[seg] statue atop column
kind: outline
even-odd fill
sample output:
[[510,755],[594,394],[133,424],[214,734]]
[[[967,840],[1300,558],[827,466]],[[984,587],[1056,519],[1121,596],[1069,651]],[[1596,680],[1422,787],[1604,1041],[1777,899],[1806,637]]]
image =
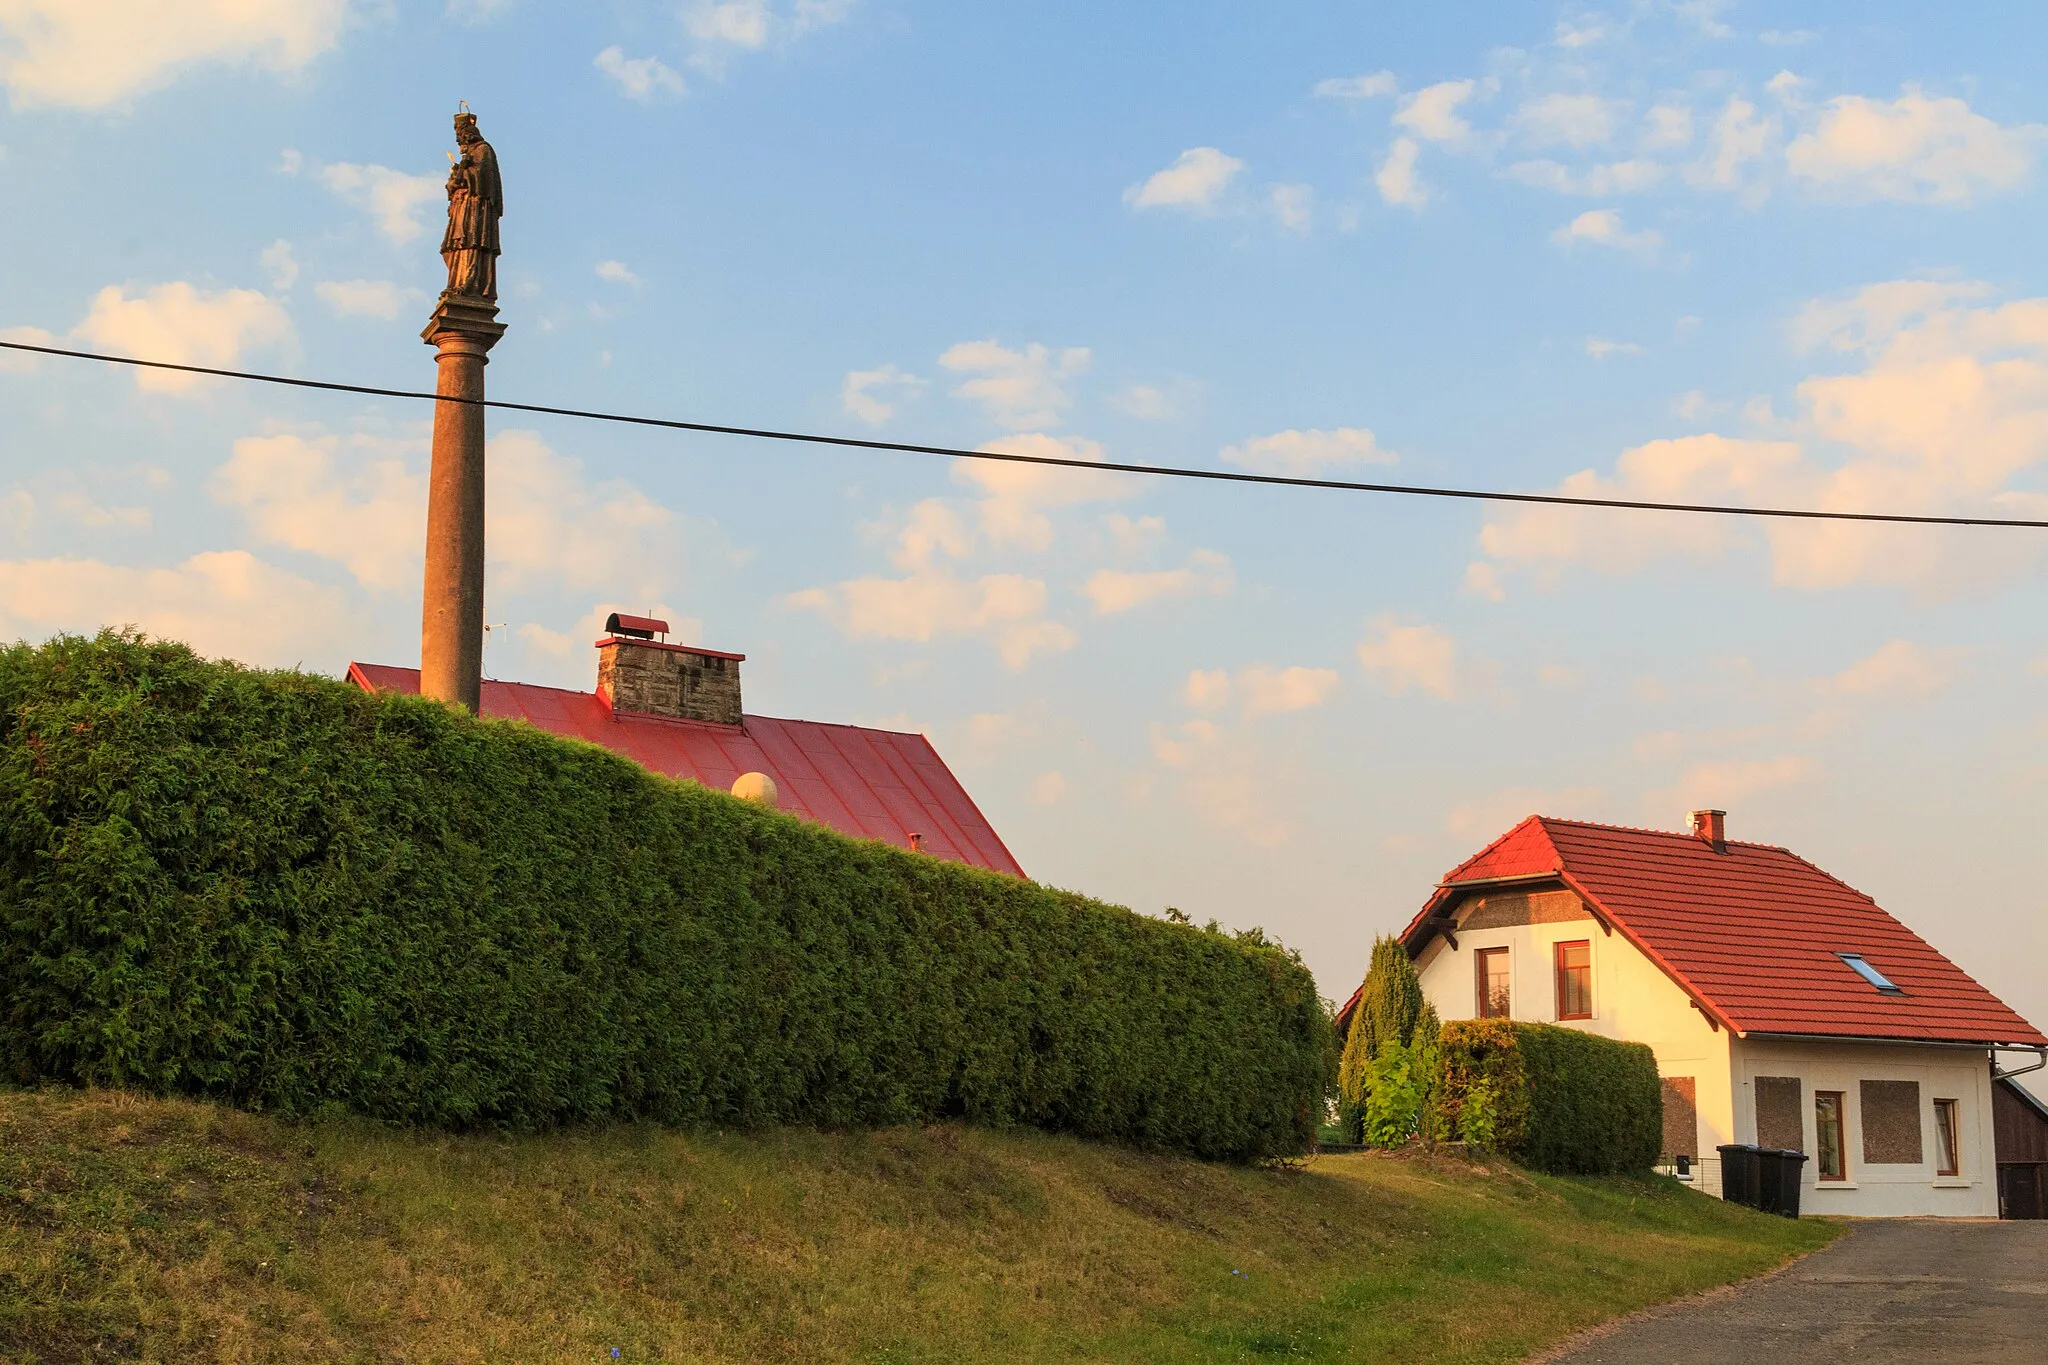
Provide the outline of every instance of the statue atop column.
[[445,295],[495,300],[497,296],[496,264],[500,249],[499,221],[504,207],[502,184],[494,149],[481,137],[475,115],[464,105],[454,118],[454,131],[463,154],[452,166],[447,182],[448,223],[440,250],[449,273]]

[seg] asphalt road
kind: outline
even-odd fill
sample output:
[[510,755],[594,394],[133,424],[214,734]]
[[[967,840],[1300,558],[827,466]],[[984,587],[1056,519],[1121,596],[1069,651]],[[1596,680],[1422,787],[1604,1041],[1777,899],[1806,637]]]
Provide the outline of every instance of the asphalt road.
[[1858,1224],[1835,1244],[1775,1274],[1723,1291],[1633,1316],[1541,1358],[1548,1365],[1725,1365],[1729,1362],[1781,1365],[1893,1365],[2048,1362],[2048,1222],[1966,1222],[1901,1220]]

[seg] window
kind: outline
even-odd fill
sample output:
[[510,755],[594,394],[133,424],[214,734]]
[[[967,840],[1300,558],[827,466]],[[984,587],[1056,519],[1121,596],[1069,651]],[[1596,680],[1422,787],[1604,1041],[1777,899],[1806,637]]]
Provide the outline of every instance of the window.
[[1818,1178],[1823,1181],[1842,1181],[1847,1179],[1845,1155],[1844,1130],[1845,1096],[1843,1092],[1815,1091],[1815,1108]]
[[1882,974],[1879,970],[1857,953],[1837,953],[1837,957],[1882,994],[1903,995],[1904,991]]
[[1935,1133],[1938,1166],[1936,1174],[1940,1176],[1956,1176],[1960,1174],[1959,1104],[1955,1099],[1934,1099]]
[[1555,946],[1556,974],[1556,1017],[1561,1020],[1574,1019],[1588,1019],[1592,1017],[1590,949],[1589,941],[1559,942]]
[[1511,1003],[1509,950],[1505,948],[1481,949],[1475,953],[1478,1018],[1510,1018]]

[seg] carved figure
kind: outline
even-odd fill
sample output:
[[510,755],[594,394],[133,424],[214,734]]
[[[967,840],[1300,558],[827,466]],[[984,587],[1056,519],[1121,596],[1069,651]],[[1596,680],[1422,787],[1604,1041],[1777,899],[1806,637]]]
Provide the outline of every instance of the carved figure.
[[480,136],[475,115],[464,106],[454,119],[454,131],[463,155],[453,163],[447,182],[448,223],[440,251],[449,270],[445,294],[496,300],[496,266],[500,248],[499,222],[504,207],[502,184],[494,149]]

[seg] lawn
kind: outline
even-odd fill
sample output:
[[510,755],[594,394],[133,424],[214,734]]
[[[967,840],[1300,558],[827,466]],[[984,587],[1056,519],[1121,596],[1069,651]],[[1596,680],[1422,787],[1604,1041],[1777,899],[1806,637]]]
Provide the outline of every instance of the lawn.
[[1658,1179],[1561,1179],[1439,1157],[1330,1156],[1275,1170],[1225,1167],[1040,1134],[939,1126],[866,1132],[685,1133],[640,1126],[517,1137],[399,1131],[349,1119],[293,1124],[210,1106],[101,1092],[0,1090],[0,1360],[539,1362],[622,1361],[1508,1361],[1610,1315],[1757,1272],[1830,1240],[1833,1227],[1752,1215]]

